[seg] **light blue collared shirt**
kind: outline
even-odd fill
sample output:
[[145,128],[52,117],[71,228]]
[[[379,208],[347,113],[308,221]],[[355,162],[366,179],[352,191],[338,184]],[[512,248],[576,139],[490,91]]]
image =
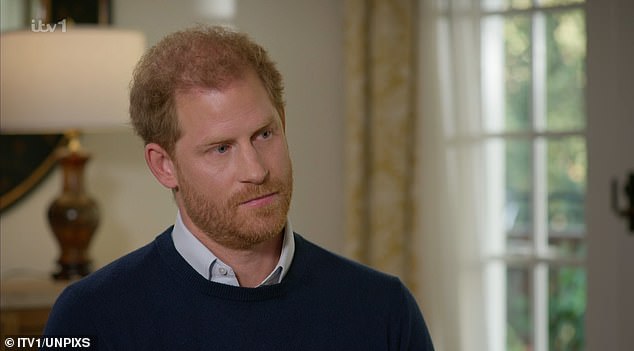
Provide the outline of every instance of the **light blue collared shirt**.
[[[172,238],[176,249],[179,253],[189,264],[193,268],[206,279],[215,282],[235,286],[240,286],[233,269],[218,258],[192,234],[184,224],[179,211],[177,213],[176,221],[172,233]],[[295,248],[294,237],[289,219],[287,221],[284,232],[283,244],[280,256],[276,267],[260,285],[260,286],[277,284],[280,283],[288,271],[293,259]]]

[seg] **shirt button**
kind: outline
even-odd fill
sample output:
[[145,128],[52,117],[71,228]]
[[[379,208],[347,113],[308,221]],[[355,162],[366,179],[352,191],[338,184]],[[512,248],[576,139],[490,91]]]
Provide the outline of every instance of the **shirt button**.
[[227,275],[227,273],[228,273],[226,268],[222,267],[219,268],[219,273],[222,275]]

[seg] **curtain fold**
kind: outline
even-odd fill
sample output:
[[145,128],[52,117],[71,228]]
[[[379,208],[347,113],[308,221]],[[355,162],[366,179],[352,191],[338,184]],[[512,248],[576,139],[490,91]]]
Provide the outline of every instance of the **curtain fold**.
[[386,272],[399,276],[411,289],[415,289],[415,266],[412,252],[414,203],[413,195],[415,150],[416,94],[416,52],[417,13],[415,0],[346,0],[346,72],[347,76],[346,117],[346,133],[347,147],[346,162],[347,254],[351,257]]

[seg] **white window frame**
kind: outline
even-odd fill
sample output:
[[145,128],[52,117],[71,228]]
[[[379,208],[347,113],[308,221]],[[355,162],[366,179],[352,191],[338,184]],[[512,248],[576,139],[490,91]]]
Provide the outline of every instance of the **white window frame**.
[[[496,298],[489,300],[488,319],[491,329],[502,327],[503,332],[491,334],[492,349],[503,351],[506,347],[506,274],[500,274],[500,264],[505,272],[508,266],[528,268],[532,276],[533,351],[547,351],[549,346],[548,323],[548,275],[550,267],[565,266],[585,267],[585,259],[560,257],[549,250],[547,169],[546,142],[557,138],[576,136],[586,138],[585,129],[558,132],[546,131],[546,56],[545,50],[546,26],[545,14],[549,12],[559,12],[586,8],[584,3],[543,8],[538,5],[537,0],[533,0],[533,7],[526,9],[515,9],[500,11],[489,11],[481,10],[481,26],[482,114],[487,130],[494,131],[483,134],[484,144],[492,146],[486,148],[489,168],[486,173],[501,181],[497,183],[501,188],[487,206],[495,207],[504,201],[504,149],[501,141],[514,140],[528,140],[532,146],[532,186],[533,212],[532,249],[523,251],[510,252],[505,249],[499,254],[490,255],[486,262],[492,275],[504,279],[487,279],[487,291],[501,291]],[[504,27],[503,18],[518,15],[530,16],[531,22],[531,63],[531,130],[523,132],[505,132],[502,127],[505,115],[504,106],[498,102],[504,100]],[[499,230],[492,234],[495,242],[504,242],[506,238],[506,230]],[[495,208],[491,208],[490,213],[499,213]],[[584,236],[585,232],[570,234]],[[500,20],[492,20],[496,16]]]

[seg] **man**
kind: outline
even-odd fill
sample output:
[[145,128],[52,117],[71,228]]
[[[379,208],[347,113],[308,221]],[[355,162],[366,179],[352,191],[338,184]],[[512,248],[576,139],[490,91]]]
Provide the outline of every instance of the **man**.
[[285,134],[285,114],[281,76],[264,49],[242,34],[218,27],[199,27],[169,35],[146,53],[135,70],[130,96],[130,113],[135,130],[145,141],[145,160],[157,180],[172,191],[178,208],[176,223],[146,246],[119,259],[66,289],[52,309],[45,335],[79,335],[95,337],[99,349],[110,350],[434,350],[421,314],[412,296],[399,280],[327,252],[293,232],[287,218],[292,192],[292,170]]

